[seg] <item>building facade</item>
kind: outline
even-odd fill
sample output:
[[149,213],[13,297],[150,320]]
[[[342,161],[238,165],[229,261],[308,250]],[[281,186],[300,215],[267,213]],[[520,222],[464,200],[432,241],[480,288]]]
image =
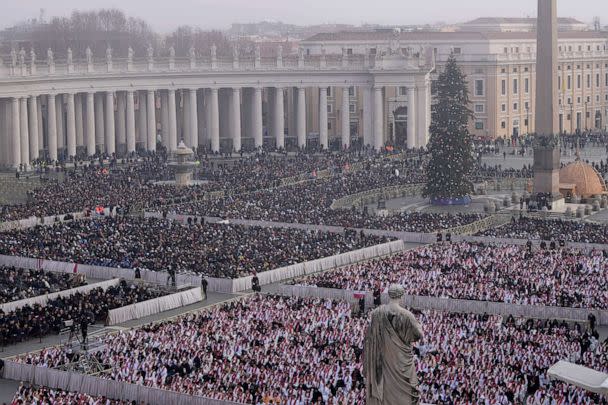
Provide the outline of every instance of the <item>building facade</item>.
[[[534,132],[536,34],[523,29],[518,31],[466,32],[346,32],[316,35],[302,42],[300,46],[307,55],[317,55],[323,52],[334,53],[382,55],[391,47],[398,47],[404,53],[428,53],[430,49],[436,60],[437,70],[433,77],[441,70],[450,54],[454,54],[468,79],[472,109],[474,116],[470,123],[470,130],[473,135],[487,138],[510,137]],[[578,30],[559,32],[559,59],[560,129],[564,132],[589,129],[606,129],[608,124],[608,34],[599,32]],[[401,90],[397,86],[388,96],[389,123],[394,129],[403,117],[400,113],[407,104],[407,100],[401,97]]]
[[[348,148],[354,141],[378,149],[391,142],[386,107],[393,87],[406,89],[413,110],[417,111],[416,119],[411,121],[406,143],[411,147],[427,145],[430,120],[430,67],[421,56],[403,54],[394,50],[379,58],[349,54],[294,55],[284,56],[279,47],[274,58],[261,58],[259,48],[254,58],[241,58],[236,52],[230,61],[218,59],[214,51],[205,59],[197,59],[193,51],[189,58],[155,58],[153,50],[148,48],[146,59],[134,59],[132,51],[124,58],[114,58],[109,48],[104,57],[96,57],[88,50],[84,59],[75,59],[69,51],[66,60],[55,61],[51,50],[42,61],[34,53],[12,51],[0,69],[0,163],[5,167],[22,167],[43,156],[53,161],[103,153],[120,157],[139,149],[154,151],[159,142],[173,152],[181,139],[190,147],[202,147],[212,152],[249,150],[265,146],[278,148],[316,146],[325,150],[338,135],[338,148]],[[361,98],[361,104],[352,102]]]

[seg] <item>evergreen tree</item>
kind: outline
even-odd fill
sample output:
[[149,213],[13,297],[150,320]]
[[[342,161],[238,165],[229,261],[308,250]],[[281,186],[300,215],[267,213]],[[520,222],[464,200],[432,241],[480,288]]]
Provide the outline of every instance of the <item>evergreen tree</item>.
[[470,103],[466,79],[459,67],[453,55],[447,61],[444,72],[440,74],[436,84],[437,94],[437,102],[433,107],[429,146],[430,160],[427,166],[427,182],[424,189],[424,196],[430,197],[432,201],[467,197],[473,190],[473,186],[469,179],[474,163],[473,149],[471,136],[468,130],[468,123],[472,113],[468,107]]

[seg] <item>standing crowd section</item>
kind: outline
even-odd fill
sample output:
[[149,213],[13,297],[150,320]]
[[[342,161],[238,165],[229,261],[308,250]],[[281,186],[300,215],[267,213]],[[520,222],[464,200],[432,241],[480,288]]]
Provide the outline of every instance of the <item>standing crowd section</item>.
[[[274,270],[387,243],[391,238],[371,235],[358,229],[432,234],[483,220],[482,213],[395,212],[377,216],[373,205],[333,208],[337,199],[394,186],[418,186],[426,181],[422,151],[392,156],[354,153],[284,156],[260,154],[238,159],[202,158],[195,174],[197,185],[182,187],[155,183],[172,179],[175,172],[162,148],[157,152],[122,165],[113,159],[109,164],[82,164],[51,177],[31,193],[27,202],[0,208],[0,222],[86,211],[92,213],[81,219],[0,232],[0,254],[103,267],[153,271],[234,280],[270,273]],[[235,404],[336,405],[365,403],[364,340],[370,313],[362,298],[358,303],[315,297],[291,297],[258,292],[172,318],[96,337],[87,356],[69,346],[50,347],[6,360],[8,371],[20,366],[39,367],[39,374],[80,362],[100,364],[102,371],[86,383],[99,385],[80,393],[75,384],[21,384],[10,404],[127,404],[147,402],[131,394],[147,388],[149,403],[171,403],[171,392],[187,394],[205,401],[228,401]],[[408,296],[608,311],[608,250],[558,247],[548,249],[487,242],[497,238],[536,239],[605,244],[607,227],[591,223],[521,218],[498,228],[481,231],[486,242],[442,242],[375,258],[295,279],[294,285],[351,291],[358,296],[372,291],[376,307],[391,284],[402,284]],[[563,359],[608,373],[608,339],[602,340],[593,316],[588,323],[432,310],[413,310],[425,336],[413,346],[422,404],[608,404],[608,398],[547,378],[547,369]],[[157,298],[167,293],[147,285],[121,280],[118,284],[53,299],[42,305],[27,305],[5,313],[0,310],[0,344],[7,345],[58,332],[69,321],[101,322],[111,310]],[[4,267],[0,268],[0,304],[79,287],[84,281],[73,275]],[[515,170],[480,163],[472,180],[530,178],[532,167]],[[230,224],[230,218],[311,225],[295,229]],[[134,389],[106,391],[109,381],[133,385]],[[143,210],[158,213],[158,218],[143,218],[128,214]],[[312,225],[344,227],[343,232],[318,231]],[[192,217],[183,222],[169,219],[169,213]],[[100,206],[118,214],[93,215]],[[217,217],[229,220],[210,224],[203,217]]]

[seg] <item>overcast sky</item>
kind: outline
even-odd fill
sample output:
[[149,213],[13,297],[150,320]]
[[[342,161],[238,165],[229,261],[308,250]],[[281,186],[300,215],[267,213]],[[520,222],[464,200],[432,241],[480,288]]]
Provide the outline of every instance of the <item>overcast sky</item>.
[[[45,9],[46,16],[69,15],[73,9],[120,8],[130,15],[143,18],[159,31],[168,32],[177,26],[184,24],[198,26],[202,28],[228,28],[232,22],[255,22],[263,20],[271,20],[297,24],[340,23],[356,24],[367,23],[392,24],[408,24],[431,23],[439,21],[459,22],[482,16],[503,16],[516,17],[535,16],[537,2],[533,0],[325,0],[1,0],[0,27],[5,27],[30,18],[38,17],[41,8]],[[591,22],[594,16],[600,16],[603,25],[608,24],[608,0],[558,0],[559,15],[576,17],[586,22]]]

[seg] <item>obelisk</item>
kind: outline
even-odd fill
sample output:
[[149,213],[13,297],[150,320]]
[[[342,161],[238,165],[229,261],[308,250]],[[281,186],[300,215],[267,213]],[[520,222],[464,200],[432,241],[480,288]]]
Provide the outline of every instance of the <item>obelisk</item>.
[[557,39],[558,32],[557,15],[557,0],[538,0],[537,39],[535,123],[534,156],[534,191],[536,196],[540,193],[547,195],[554,206],[564,201],[559,190],[560,149],[559,145],[557,67],[558,48]]

